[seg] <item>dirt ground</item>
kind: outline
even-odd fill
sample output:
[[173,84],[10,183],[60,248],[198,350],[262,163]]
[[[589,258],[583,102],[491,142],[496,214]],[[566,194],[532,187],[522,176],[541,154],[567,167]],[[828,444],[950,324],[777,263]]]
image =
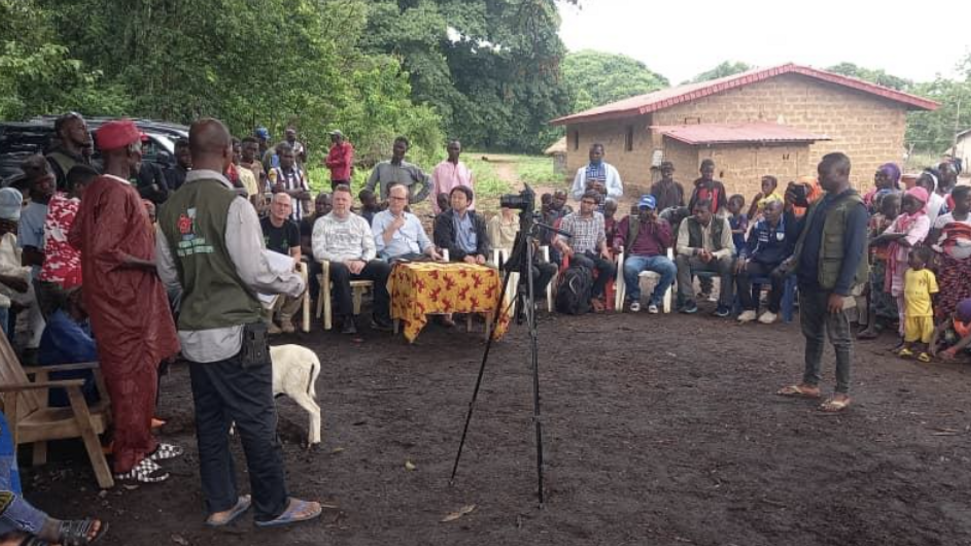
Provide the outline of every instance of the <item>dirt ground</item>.
[[[316,389],[323,410],[324,440],[320,450],[305,451],[307,416],[287,398],[277,400],[289,485],[293,495],[319,499],[329,506],[320,520],[285,530],[257,531],[248,515],[228,531],[204,528],[187,368],[178,365],[164,380],[160,414],[170,420],[160,436],[186,447],[187,455],[167,466],[174,478],[164,484],[99,492],[80,447],[71,441],[53,445],[50,464],[24,469],[27,498],[58,517],[97,516],[112,524],[104,545],[262,545],[589,544],[804,545],[971,545],[971,418],[968,407],[971,365],[919,365],[889,356],[890,337],[859,345],[853,380],[854,406],[842,415],[822,415],[812,402],[776,397],[773,390],[800,377],[802,352],[798,325],[740,325],[708,316],[611,315],[575,317],[542,315],[540,326],[542,406],[546,455],[546,506],[537,508],[530,372],[526,358],[527,336],[521,326],[494,347],[456,484],[450,488],[448,479],[482,351],[481,334],[428,326],[412,347],[398,337],[366,331],[358,340],[316,330],[279,339],[315,348],[324,364]],[[233,440],[241,483],[248,485],[238,439]],[[475,509],[454,522],[439,521],[468,504]],[[826,364],[827,390],[832,383],[831,354]]]

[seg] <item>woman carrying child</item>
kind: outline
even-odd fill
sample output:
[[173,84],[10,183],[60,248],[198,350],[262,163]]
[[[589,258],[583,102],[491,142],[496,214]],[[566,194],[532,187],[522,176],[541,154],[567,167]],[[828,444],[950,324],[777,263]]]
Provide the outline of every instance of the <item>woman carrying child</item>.
[[[867,328],[858,334],[858,339],[864,340],[877,338],[884,328],[898,319],[899,315],[896,300],[885,286],[889,254],[888,243],[874,245],[872,241],[870,251],[870,267]],[[897,193],[886,192],[876,197],[878,211],[870,219],[868,228],[869,240],[874,241],[890,227],[899,214],[900,210],[900,198]]]
[[955,211],[939,216],[927,241],[938,254],[938,265],[937,270],[941,291],[936,303],[937,318],[946,319],[952,315],[959,302],[971,296],[971,186],[960,185],[955,187],[952,193]]

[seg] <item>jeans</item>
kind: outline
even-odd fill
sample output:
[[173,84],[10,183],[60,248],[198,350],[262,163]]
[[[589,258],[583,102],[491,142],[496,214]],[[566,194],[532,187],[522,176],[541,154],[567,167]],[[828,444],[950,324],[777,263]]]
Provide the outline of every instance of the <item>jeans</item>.
[[543,295],[549,283],[558,270],[557,266],[551,263],[534,263],[531,268],[531,275],[533,279],[534,297],[538,300],[545,296]]
[[344,264],[339,262],[330,262],[330,280],[332,284],[332,292],[335,305],[335,315],[342,317],[349,317],[353,315],[353,308],[352,293],[350,285],[350,280],[368,280],[373,281],[373,307],[372,311],[375,319],[382,322],[390,322],[390,298],[387,287],[387,281],[391,271],[391,265],[386,262],[378,260],[370,260],[359,274],[352,274]]
[[0,307],[0,331],[10,339],[11,336],[8,335],[8,324],[10,315],[9,311],[9,307]]
[[769,297],[768,311],[777,315],[780,311],[784,288],[785,280],[783,271],[779,270],[779,264],[765,264],[753,261],[749,261],[745,269],[737,274],[736,281],[740,302],[743,310],[755,311],[758,306],[752,291],[752,277],[768,277],[771,282],[771,289]]
[[235,422],[246,459],[249,473],[255,517],[259,521],[269,520],[281,515],[286,508],[288,500],[281,446],[277,438],[277,417],[272,386],[272,366],[268,360],[265,364],[243,369],[238,355],[229,359],[211,363],[190,363],[190,377],[195,409],[195,418],[202,488],[207,510],[210,514],[227,510],[236,505],[239,493],[236,481],[236,474],[228,436],[231,423]]
[[677,274],[677,268],[673,261],[665,256],[658,255],[649,257],[641,256],[631,256],[627,257],[623,266],[623,273],[629,301],[636,302],[640,300],[641,293],[639,279],[640,272],[649,271],[660,274],[660,280],[656,285],[650,299],[650,303],[654,305],[660,305],[665,293],[673,283]]
[[588,252],[583,254],[575,254],[571,259],[571,266],[574,265],[597,271],[598,275],[593,283],[591,293],[591,298],[598,298],[603,295],[607,283],[613,278],[616,271],[615,265],[611,262],[592,252]]
[[705,263],[697,256],[678,255],[676,258],[678,287],[679,295],[682,301],[693,301],[695,297],[693,281],[693,273],[701,271],[718,273],[720,280],[720,292],[718,305],[722,307],[731,308],[733,304],[733,297],[734,281],[733,277],[734,257],[728,256]]
[[0,535],[17,532],[24,532],[35,535],[41,531],[48,518],[47,514],[34,507],[23,498],[15,448],[9,426],[4,414],[0,411],[0,506]]
[[852,359],[852,338],[850,332],[850,322],[844,310],[830,314],[827,308],[830,293],[816,288],[800,288],[799,297],[800,321],[803,334],[806,340],[805,351],[805,368],[803,384],[817,386],[821,379],[821,366],[826,334],[835,350],[836,360],[836,393],[846,394],[849,388]]

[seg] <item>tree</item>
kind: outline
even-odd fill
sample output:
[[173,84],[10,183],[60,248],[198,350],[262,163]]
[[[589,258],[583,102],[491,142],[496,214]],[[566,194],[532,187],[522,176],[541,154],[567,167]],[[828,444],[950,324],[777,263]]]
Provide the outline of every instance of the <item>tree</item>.
[[971,127],[971,79],[956,81],[938,77],[934,82],[919,83],[912,87],[912,93],[935,100],[942,105],[937,110],[929,112],[915,112],[908,115],[906,141],[915,151],[936,154],[942,153],[952,145],[956,125],[959,130]]
[[825,70],[867,81],[886,87],[901,91],[907,91],[915,84],[910,80],[891,75],[880,69],[867,69],[848,62],[844,62],[827,68]]
[[754,67],[744,62],[737,62],[725,61],[711,69],[701,73],[683,83],[697,83],[711,80],[733,75],[750,70]]
[[665,77],[648,69],[645,64],[625,55],[607,53],[589,50],[568,53],[562,64],[563,78],[574,96],[573,111],[578,112],[592,107],[651,92],[668,86],[669,82]]

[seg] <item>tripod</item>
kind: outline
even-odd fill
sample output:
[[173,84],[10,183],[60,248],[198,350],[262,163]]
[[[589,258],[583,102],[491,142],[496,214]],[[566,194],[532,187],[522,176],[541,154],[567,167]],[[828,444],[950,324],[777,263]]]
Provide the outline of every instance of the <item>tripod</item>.
[[[496,327],[504,310],[501,305],[504,301],[511,273],[518,270],[520,276],[514,300],[517,311],[517,324],[524,319],[528,328],[530,344],[529,353],[533,379],[533,413],[532,418],[535,428],[538,499],[541,507],[544,503],[542,425],[540,403],[538,363],[538,340],[535,311],[534,287],[532,271],[534,254],[533,242],[536,238],[536,231],[541,228],[556,231],[551,227],[535,222],[532,209],[520,211],[520,230],[515,241],[513,250],[508,261],[500,266],[503,271],[502,286],[499,297],[499,310],[493,318],[492,332],[496,332]],[[487,341],[466,418],[460,443],[449,482],[451,486],[454,482],[473,412],[494,338],[491,335]]]

